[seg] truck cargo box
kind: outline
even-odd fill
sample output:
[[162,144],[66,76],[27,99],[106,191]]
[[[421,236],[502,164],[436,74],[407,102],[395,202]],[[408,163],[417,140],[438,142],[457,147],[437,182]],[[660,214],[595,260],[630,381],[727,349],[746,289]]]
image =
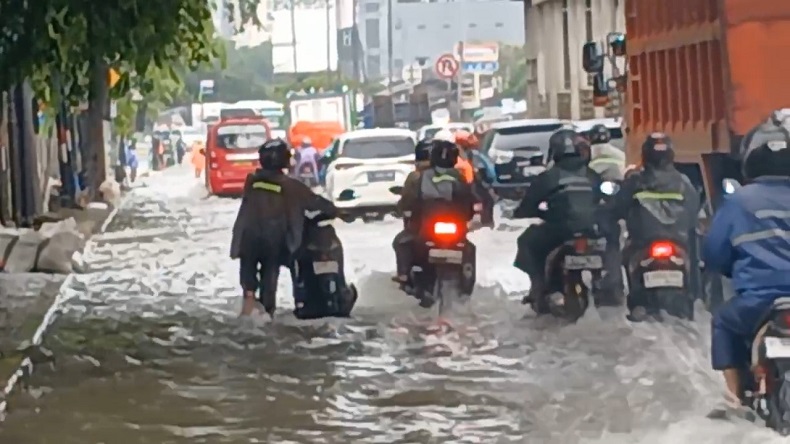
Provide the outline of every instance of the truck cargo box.
[[667,132],[676,143],[678,162],[699,162],[701,154],[713,151],[731,152],[746,132],[776,109],[790,107],[790,0],[626,0],[626,24],[628,40],[629,83],[627,92],[629,133],[628,142],[629,161],[639,159],[639,147],[646,136],[655,131]]

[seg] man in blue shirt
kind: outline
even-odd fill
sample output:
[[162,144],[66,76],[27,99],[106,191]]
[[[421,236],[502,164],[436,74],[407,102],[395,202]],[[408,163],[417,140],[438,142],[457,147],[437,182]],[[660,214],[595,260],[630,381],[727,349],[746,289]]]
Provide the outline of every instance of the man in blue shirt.
[[748,369],[751,363],[751,343],[777,297],[790,296],[790,133],[788,125],[773,119],[758,127],[745,137],[742,147],[744,177],[749,183],[728,196],[714,218],[703,246],[703,258],[707,268],[731,278],[736,294],[716,312],[713,319],[711,353],[713,369],[723,371],[727,388],[733,400],[743,396],[739,370]]

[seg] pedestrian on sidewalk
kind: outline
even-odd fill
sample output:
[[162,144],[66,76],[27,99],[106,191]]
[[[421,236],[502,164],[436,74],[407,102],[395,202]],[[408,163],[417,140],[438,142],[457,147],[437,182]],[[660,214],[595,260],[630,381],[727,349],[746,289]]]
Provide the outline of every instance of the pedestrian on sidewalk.
[[197,141],[193,147],[191,154],[191,162],[194,170],[195,178],[200,178],[205,168],[205,149],[204,145],[201,141]]
[[132,140],[133,141],[128,142],[126,148],[126,165],[129,169],[129,175],[130,183],[134,183],[136,179],[139,162],[136,150],[136,141]]

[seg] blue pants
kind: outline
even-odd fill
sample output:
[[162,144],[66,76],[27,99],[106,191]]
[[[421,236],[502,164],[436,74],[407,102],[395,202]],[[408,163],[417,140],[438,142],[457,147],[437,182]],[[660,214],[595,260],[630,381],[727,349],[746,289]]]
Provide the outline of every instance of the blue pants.
[[722,305],[715,314],[712,321],[712,333],[711,350],[712,366],[714,370],[722,370],[730,368],[748,368],[751,360],[751,343],[761,323],[769,313],[776,298],[781,296],[772,297],[737,295]]

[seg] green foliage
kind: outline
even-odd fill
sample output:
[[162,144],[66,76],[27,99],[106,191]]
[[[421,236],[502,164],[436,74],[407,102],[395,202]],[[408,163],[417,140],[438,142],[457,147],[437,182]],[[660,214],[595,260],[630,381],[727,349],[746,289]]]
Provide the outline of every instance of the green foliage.
[[500,59],[501,65],[499,73],[503,76],[504,86],[502,96],[517,99],[525,99],[527,94],[527,77],[526,48],[522,46],[505,46],[500,48]]
[[[124,97],[132,87],[139,88],[144,96],[158,89],[149,75],[152,69],[170,71],[164,74],[154,73],[153,78],[179,79],[181,69],[195,70],[223,56],[223,46],[215,40],[209,0],[35,0],[4,0],[0,6],[0,27],[8,32],[0,33],[0,51],[5,62],[0,68],[0,87],[5,88],[26,77],[31,77],[38,96],[46,101],[52,100],[52,85],[62,83],[68,100],[77,102],[86,98],[91,66],[100,63],[116,68],[122,75],[122,79],[110,93],[115,97]],[[238,7],[244,23],[259,23],[254,12],[258,2],[254,0],[240,0]]]
[[253,98],[267,98],[272,95],[273,69],[271,42],[266,42],[258,46],[236,48],[232,42],[225,42],[224,46],[226,53],[225,59],[208,67],[189,73],[185,76],[186,98],[197,102],[199,91],[199,84],[201,80],[215,80],[215,94],[204,98],[205,101],[218,101],[233,102]]

